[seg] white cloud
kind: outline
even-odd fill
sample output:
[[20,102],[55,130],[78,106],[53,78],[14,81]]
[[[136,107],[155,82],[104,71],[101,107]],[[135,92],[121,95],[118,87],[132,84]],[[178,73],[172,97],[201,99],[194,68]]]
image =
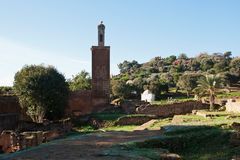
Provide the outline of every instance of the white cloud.
[[3,85],[12,85],[15,73],[22,68],[22,66],[26,65],[27,64],[40,64],[42,63],[52,65],[54,66],[68,78],[69,78],[74,74],[78,73],[80,70],[84,69],[90,71],[90,63],[89,61],[77,59],[73,57],[68,57],[60,53],[56,54],[57,53],[52,53],[45,51],[38,50],[19,43],[8,40],[5,39],[0,37],[0,86]]

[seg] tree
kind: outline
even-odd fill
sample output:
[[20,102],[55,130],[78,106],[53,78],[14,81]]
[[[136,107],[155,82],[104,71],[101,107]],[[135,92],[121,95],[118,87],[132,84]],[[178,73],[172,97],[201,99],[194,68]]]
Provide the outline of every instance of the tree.
[[212,68],[213,68],[214,63],[213,62],[211,58],[203,58],[200,62],[200,68],[204,71],[206,71]]
[[0,95],[3,95],[14,94],[13,91],[13,87],[7,86],[0,86]]
[[229,61],[233,58],[230,57],[232,56],[232,52],[230,51],[228,51],[223,54],[223,55],[226,60]]
[[222,77],[221,77],[218,75],[207,75],[197,81],[198,85],[194,90],[198,95],[202,96],[206,95],[209,96],[210,110],[210,111],[214,110],[214,104],[216,93],[216,89],[222,87],[223,81]]
[[190,64],[190,70],[192,71],[196,71],[200,69],[200,62],[195,58],[191,60],[189,66]]
[[118,97],[124,99],[130,98],[132,94],[133,88],[131,85],[127,84],[126,83],[125,81],[117,80],[111,80],[111,85],[112,93],[114,97]]
[[127,61],[126,60],[122,63],[118,64],[118,68],[120,69],[120,73],[124,73],[133,71],[140,67],[141,65],[135,60],[131,61],[133,62]]
[[240,77],[240,57],[238,57],[233,59],[232,60],[230,64],[231,70],[231,72],[239,75]]
[[167,57],[164,59],[164,63],[167,65],[170,65],[177,59],[175,55],[170,55],[172,56]]
[[14,88],[15,92],[19,99],[21,107],[25,109],[27,114],[31,117],[34,122],[41,123],[43,122],[43,118],[45,117],[49,119],[57,119],[63,117],[65,107],[67,103],[68,89],[67,84],[63,75],[58,72],[55,68],[51,66],[35,65],[30,65],[28,66],[24,66],[20,71],[15,74],[14,83]]
[[185,53],[181,53],[178,57],[178,59],[183,59],[184,60],[188,59],[187,55]]
[[68,81],[70,90],[72,91],[81,90],[86,90],[91,89],[91,79],[89,73],[84,70],[82,71],[76,75],[72,77],[72,79]]
[[187,96],[189,96],[189,95],[193,90],[193,89],[197,87],[197,81],[202,75],[200,74],[190,73],[188,74],[183,74],[179,79],[177,83],[177,86],[182,89],[186,91],[187,92]]

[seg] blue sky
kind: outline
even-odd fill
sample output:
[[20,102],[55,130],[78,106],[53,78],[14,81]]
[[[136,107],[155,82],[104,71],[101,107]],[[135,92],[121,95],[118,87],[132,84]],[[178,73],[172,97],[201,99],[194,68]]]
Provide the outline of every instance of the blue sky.
[[240,0],[133,0],[47,0],[0,0],[0,85],[12,85],[14,74],[26,64],[41,64],[41,63],[53,65],[68,78],[84,69],[91,73],[91,46],[97,44],[97,26],[101,20],[106,26],[106,45],[111,45],[111,73],[114,74],[118,73],[117,64],[125,60],[136,60],[142,63],[156,56],[165,57],[174,54],[185,53],[189,56],[194,56],[202,52],[219,52],[232,51],[234,56],[240,56]]

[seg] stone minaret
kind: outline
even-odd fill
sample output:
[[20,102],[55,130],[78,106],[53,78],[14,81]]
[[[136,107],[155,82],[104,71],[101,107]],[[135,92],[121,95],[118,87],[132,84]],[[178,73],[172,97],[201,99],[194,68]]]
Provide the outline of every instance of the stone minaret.
[[109,104],[110,86],[110,46],[105,46],[105,27],[103,23],[101,22],[102,23],[98,25],[98,46],[92,46],[91,51],[92,49],[92,104],[94,108],[94,109],[98,110],[105,106]]
[[104,46],[105,36],[105,27],[102,21],[101,22],[100,26],[99,24],[98,27],[98,46]]

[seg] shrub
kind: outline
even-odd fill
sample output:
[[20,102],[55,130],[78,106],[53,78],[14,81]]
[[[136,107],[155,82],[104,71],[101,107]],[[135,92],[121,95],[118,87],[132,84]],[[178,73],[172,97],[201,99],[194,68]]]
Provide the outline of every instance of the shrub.
[[62,117],[64,113],[64,109],[66,105],[67,101],[68,91],[68,87],[65,79],[63,75],[58,72],[55,68],[51,66],[35,65],[30,65],[28,66],[24,66],[20,71],[15,74],[14,85],[14,89],[20,101],[21,107],[25,109],[27,113],[32,119],[35,122],[41,123],[44,117],[51,119],[57,119]]

